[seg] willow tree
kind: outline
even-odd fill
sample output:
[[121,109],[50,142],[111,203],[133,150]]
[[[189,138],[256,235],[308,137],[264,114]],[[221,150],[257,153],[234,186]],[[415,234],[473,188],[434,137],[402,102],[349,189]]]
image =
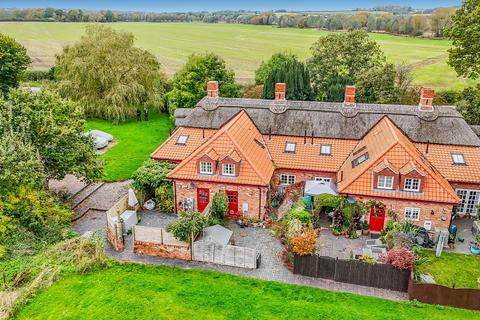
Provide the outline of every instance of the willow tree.
[[132,33],[117,31],[110,27],[97,25],[86,27],[86,33],[81,40],[73,45],[65,47],[63,53],[57,57],[57,62],[55,68],[55,75],[59,81],[58,88],[61,95],[79,102],[84,108],[87,116],[97,117],[116,121],[123,121],[134,115],[137,109],[144,105],[160,109],[163,105],[163,82],[165,78],[161,71],[159,63],[153,54],[134,46],[134,37]]

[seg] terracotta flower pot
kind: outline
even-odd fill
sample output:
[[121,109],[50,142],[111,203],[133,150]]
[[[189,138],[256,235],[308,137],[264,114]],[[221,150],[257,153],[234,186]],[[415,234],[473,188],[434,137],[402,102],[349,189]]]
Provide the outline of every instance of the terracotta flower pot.
[[368,236],[370,234],[370,230],[362,230],[362,234],[365,236]]

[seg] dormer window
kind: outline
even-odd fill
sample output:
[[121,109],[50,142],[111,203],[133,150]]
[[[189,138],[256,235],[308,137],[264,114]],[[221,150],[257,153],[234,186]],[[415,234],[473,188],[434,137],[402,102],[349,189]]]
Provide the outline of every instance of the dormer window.
[[235,176],[235,165],[230,163],[225,163],[223,164],[222,165],[222,175],[227,176]]
[[332,147],[330,144],[322,144],[320,150],[320,154],[323,155],[331,155],[331,151]]
[[420,189],[421,180],[416,178],[406,178],[404,184],[404,190],[407,191],[413,191],[417,192],[421,190]]
[[393,189],[393,185],[394,177],[392,176],[378,176],[377,187],[379,189],[387,189],[391,190]]
[[367,152],[358,157],[352,161],[352,168],[354,168],[365,161],[368,160],[369,156],[368,152]]
[[296,143],[292,142],[286,142],[285,147],[285,152],[288,153],[295,153],[296,147]]
[[463,154],[457,153],[453,153],[452,156],[453,163],[456,164],[464,165],[466,164],[465,159]]
[[179,136],[176,142],[177,145],[185,145],[188,139],[188,135],[183,135],[183,134]]
[[200,162],[200,173],[203,174],[213,174],[213,166],[211,162]]

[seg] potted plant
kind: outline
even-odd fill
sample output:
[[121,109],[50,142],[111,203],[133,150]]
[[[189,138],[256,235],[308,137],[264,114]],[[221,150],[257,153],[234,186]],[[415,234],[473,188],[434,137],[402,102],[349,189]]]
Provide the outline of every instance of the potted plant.
[[470,248],[471,253],[475,255],[480,255],[480,233],[476,235],[474,239],[471,243]]
[[362,233],[364,236],[368,236],[370,233],[369,226],[368,222],[364,221],[362,225]]

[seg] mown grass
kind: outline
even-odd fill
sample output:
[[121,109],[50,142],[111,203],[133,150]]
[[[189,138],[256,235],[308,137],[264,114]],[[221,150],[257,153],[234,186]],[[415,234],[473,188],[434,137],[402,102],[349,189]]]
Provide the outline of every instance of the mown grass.
[[437,283],[445,286],[459,288],[480,288],[480,256],[478,256],[467,254],[460,254],[445,252],[439,258],[435,257],[435,252],[426,250],[421,254],[427,257],[429,261],[421,265],[418,270],[420,273],[429,274],[434,278]]
[[96,129],[112,134],[117,144],[99,158],[104,161],[104,181],[117,181],[126,180],[130,178],[132,174],[144,161],[148,159],[150,154],[168,137],[170,128],[174,126],[166,113],[150,112],[149,121],[137,121],[133,119],[123,123],[115,124],[111,121],[95,119],[87,119],[87,130]]
[[399,303],[381,299],[343,293],[330,292],[308,287],[251,279],[214,272],[197,270],[187,270],[163,266],[150,266],[130,264],[118,264],[110,268],[85,275],[75,275],[69,276],[43,291],[17,315],[16,319],[56,319],[240,319],[428,319],[478,319],[480,313],[471,311],[407,302]]
[[[229,24],[177,23],[113,23],[113,28],[130,31],[135,34],[138,46],[147,49],[157,56],[165,71],[170,75],[182,67],[187,57],[192,53],[210,51],[221,55],[235,72],[238,79],[244,82],[251,81],[255,70],[263,60],[268,59],[275,51],[289,50],[297,54],[303,59],[309,57],[311,44],[327,32],[310,29],[283,29],[265,26]],[[456,77],[455,72],[446,64],[447,52],[450,45],[450,41],[401,37],[382,34],[370,34],[376,40],[384,51],[389,61],[397,63],[404,62],[414,65],[416,69],[424,70],[415,73],[416,81],[421,84],[444,88],[465,86],[465,81]],[[86,25],[82,23],[13,22],[1,22],[0,27],[1,32],[11,35],[26,46],[34,61],[33,68],[46,69],[54,63],[54,55],[60,52],[64,46],[80,39]]]

